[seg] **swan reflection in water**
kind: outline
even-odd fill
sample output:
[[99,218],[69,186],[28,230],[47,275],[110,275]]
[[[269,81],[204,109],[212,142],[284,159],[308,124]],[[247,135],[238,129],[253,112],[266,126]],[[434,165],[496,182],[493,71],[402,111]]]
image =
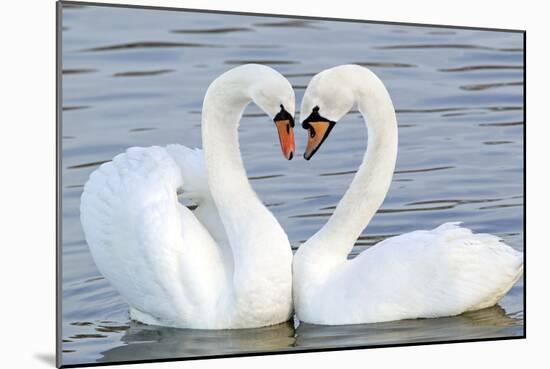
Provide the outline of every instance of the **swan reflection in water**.
[[224,355],[237,353],[284,350],[295,345],[295,330],[292,321],[266,327],[250,329],[222,330],[205,330],[183,329],[145,325],[131,320],[127,330],[120,340],[126,345],[113,348],[102,353],[103,357],[97,362],[107,362],[137,360],[150,360],[172,358],[184,358],[201,356]]
[[289,321],[285,323],[263,328],[235,330],[202,330],[182,329],[143,325],[133,321],[129,323],[129,327],[121,338],[122,345],[103,352],[98,362],[107,362],[177,358],[188,358],[201,356],[226,355],[241,353],[290,351],[336,347],[380,345],[407,343],[506,337],[514,335],[514,329],[522,329],[522,318],[509,315],[499,305],[490,308],[466,313],[453,317],[430,319],[420,319],[368,324],[333,326],[322,326]]
[[395,345],[395,344],[429,342],[506,337],[514,335],[514,329],[521,329],[521,319],[507,314],[502,307],[496,305],[489,308],[465,313],[457,316],[431,319],[413,319],[369,324],[326,326],[321,326],[301,323],[297,330],[296,341],[296,347],[306,348],[331,347]]

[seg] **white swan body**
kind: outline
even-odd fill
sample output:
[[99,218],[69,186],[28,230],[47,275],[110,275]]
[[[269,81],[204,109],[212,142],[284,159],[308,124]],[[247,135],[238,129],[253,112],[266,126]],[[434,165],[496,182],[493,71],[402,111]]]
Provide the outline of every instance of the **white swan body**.
[[[165,147],[131,148],[93,172],[85,186],[81,200],[81,221],[87,242],[98,269],[130,305],[130,318],[149,324],[202,329],[250,328],[275,324],[288,320],[292,313],[291,249],[287,236],[273,215],[259,200],[248,181],[239,151],[237,128],[243,111],[251,100],[273,117],[282,105],[294,112],[294,93],[288,81],[273,69],[258,65],[245,65],[224,73],[209,86],[203,106],[202,127],[204,153],[176,144]],[[199,205],[193,212],[178,201],[178,194],[192,199]]]
[[325,226],[301,246],[295,255],[293,263],[293,277],[295,310],[300,320],[310,323],[331,325],[369,323],[404,319],[449,316],[494,305],[514,284],[523,273],[523,255],[501,242],[498,237],[486,234],[475,234],[456,223],[446,223],[432,230],[416,231],[387,239],[364,251],[352,260],[346,260],[356,240],[382,203],[391,183],[397,155],[397,126],[394,108],[389,95],[382,82],[368,69],[354,65],[345,65],[323,71],[314,77],[308,86],[302,101],[301,114],[312,113],[303,125],[310,130],[310,140],[305,156],[309,159],[324,140],[335,122],[347,113],[356,102],[367,123],[368,141],[366,154],[349,188]]

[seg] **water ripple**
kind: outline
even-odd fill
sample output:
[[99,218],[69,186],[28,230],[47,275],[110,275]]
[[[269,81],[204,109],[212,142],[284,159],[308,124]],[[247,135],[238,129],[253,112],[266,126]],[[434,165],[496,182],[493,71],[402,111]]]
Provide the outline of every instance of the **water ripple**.
[[469,66],[465,66],[452,68],[446,68],[438,69],[438,71],[443,72],[465,72],[485,70],[523,70],[523,66],[513,65],[473,65]]
[[312,77],[317,73],[312,72],[310,73],[285,73],[285,77],[289,78],[292,77]]
[[273,174],[271,175],[253,176],[248,177],[248,178],[250,181],[259,180],[277,178],[285,176],[282,174]]
[[468,199],[449,199],[427,200],[411,202],[404,205],[406,206],[428,205],[441,204],[452,204],[457,205],[464,204],[487,203],[501,201],[504,199],[500,198],[490,198],[488,199],[474,199],[476,200]]
[[514,141],[510,141],[502,140],[500,141],[484,141],[483,144],[488,145],[495,145],[510,144],[515,143]]
[[453,31],[430,31],[426,33],[430,35],[454,35],[457,33]]
[[62,72],[63,75],[76,74],[81,74],[94,73],[98,71],[96,69],[88,68],[79,68],[81,69],[76,68],[74,69],[63,69]]
[[249,32],[254,30],[250,28],[240,27],[225,27],[223,28],[219,28],[197,29],[180,29],[172,30],[171,33],[190,34],[222,34],[238,32]]
[[127,131],[130,132],[141,132],[155,130],[158,128],[148,127],[142,127],[140,128],[134,128]]
[[478,209],[483,210],[498,209],[503,208],[518,207],[522,207],[523,205],[523,203],[519,203],[515,204],[504,204],[491,206],[481,207]]
[[111,159],[107,160],[103,160],[86,163],[75,165],[67,167],[67,169],[78,169],[92,167],[98,166],[104,163],[111,161]]
[[282,60],[227,60],[223,63],[229,65],[237,65],[253,63],[253,64],[274,65],[281,65],[296,64],[300,63],[298,61]]
[[450,43],[446,44],[405,44],[393,45],[381,46],[373,47],[373,49],[388,50],[409,49],[472,49],[493,51],[512,52],[523,52],[523,49],[519,48],[496,48],[490,47],[471,44],[453,44]]
[[468,91],[480,91],[490,89],[506,87],[515,86],[523,86],[524,83],[522,81],[519,81],[515,82],[507,82],[493,83],[481,84],[477,84],[465,85],[459,87],[462,89]]
[[288,21],[268,22],[260,22],[252,24],[257,27],[273,27],[294,28],[308,28],[321,29],[321,27],[315,25],[316,21],[310,20],[286,20]]
[[[377,211],[377,214],[387,214],[398,213],[415,212],[430,211],[445,210],[455,208],[457,204],[451,204],[447,205],[443,205],[430,207],[414,208],[382,208]],[[333,210],[337,207],[335,205],[331,206],[320,208],[320,210]],[[319,216],[328,214],[317,213],[319,214]]]
[[[415,169],[398,170],[394,171],[394,174],[415,173],[427,172],[445,170],[455,168],[452,166],[442,166],[440,167],[435,167]],[[353,174],[357,172],[356,168],[355,170],[340,171],[334,172],[328,172],[320,173],[319,176],[337,176],[344,175]]]
[[517,126],[524,125],[524,122],[522,121],[515,121],[511,122],[507,122],[487,123],[481,123],[477,126],[484,127],[500,127],[513,126]]
[[323,173],[320,173],[319,176],[337,176],[344,175],[353,174],[357,172],[357,170],[350,170],[346,171],[330,172]]
[[97,47],[80,50],[80,51],[85,52],[115,51],[124,50],[140,49],[163,48],[177,48],[188,47],[192,48],[207,47],[214,48],[219,47],[223,47],[218,45],[196,43],[184,42],[170,42],[148,41],[141,41],[143,42],[138,42],[118,44]]
[[171,69],[162,69],[158,70],[140,71],[135,71],[121,72],[113,74],[114,77],[132,77],[151,76],[160,75],[175,72],[175,70]]
[[355,64],[367,67],[382,68],[414,68],[418,67],[417,65],[404,63],[388,62],[356,62],[352,64]]
[[81,339],[98,338],[107,338],[108,336],[101,334],[77,334],[72,336],[71,336],[68,338],[75,339]]
[[64,106],[62,107],[62,111],[67,111],[78,110],[87,109],[91,107],[89,106],[82,105],[79,105],[75,106]]
[[480,111],[489,111],[493,112],[502,111],[510,111],[523,110],[522,106],[487,106],[485,107],[470,107],[472,108],[464,107],[451,107],[419,109],[413,109],[415,108],[407,109],[396,109],[396,114],[411,113],[434,113],[457,112]]
[[397,174],[410,173],[415,173],[428,172],[452,169],[455,167],[453,166],[443,166],[439,167],[424,168],[416,169],[397,170],[393,173]]

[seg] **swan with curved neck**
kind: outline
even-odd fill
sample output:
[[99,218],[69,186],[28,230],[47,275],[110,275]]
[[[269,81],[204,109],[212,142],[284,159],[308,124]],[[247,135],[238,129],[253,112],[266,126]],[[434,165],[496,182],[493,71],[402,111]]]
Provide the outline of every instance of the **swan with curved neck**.
[[364,118],[368,131],[367,149],[362,162],[350,186],[326,224],[299,248],[295,255],[293,265],[294,303],[298,318],[306,322],[331,325],[369,323],[404,319],[449,316],[494,305],[514,284],[523,273],[522,254],[501,242],[498,237],[486,234],[475,234],[455,223],[447,223],[429,231],[416,231],[387,239],[364,251],[352,260],[346,260],[356,240],[380,207],[390,187],[397,156],[398,140],[396,115],[390,96],[381,80],[368,69],[355,65],[343,65],[326,70],[314,76],[307,88],[302,101],[301,112],[309,116],[302,123],[309,133],[308,144],[304,156],[308,161],[315,154],[337,122],[356,104]]
[[[294,93],[290,84],[282,75],[269,67],[258,65],[244,65],[224,73],[209,86],[204,101],[202,115],[202,135],[204,152],[179,145],[129,149],[95,171],[86,184],[81,199],[81,221],[87,242],[98,269],[129,304],[131,318],[149,324],[202,329],[250,328],[275,324],[288,320],[292,313],[291,249],[286,234],[270,211],[260,201],[248,181],[239,150],[238,127],[243,111],[250,102],[254,102],[274,120],[284,157],[291,160],[294,150],[293,121]],[[178,201],[178,197],[194,200],[198,206],[193,212]]]

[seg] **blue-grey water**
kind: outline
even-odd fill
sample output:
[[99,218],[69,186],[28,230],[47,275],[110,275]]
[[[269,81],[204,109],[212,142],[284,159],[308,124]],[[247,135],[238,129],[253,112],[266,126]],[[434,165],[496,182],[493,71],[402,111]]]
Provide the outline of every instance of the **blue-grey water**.
[[[385,203],[355,246],[355,254],[384,238],[418,229],[431,229],[446,221],[460,220],[475,231],[494,233],[518,250],[523,250],[523,39],[521,33],[512,33],[359,23],[99,7],[65,6],[62,19],[62,205],[62,360],[64,364],[190,357],[261,351],[273,352],[305,349],[499,337],[523,335],[523,279],[493,308],[449,318],[414,320],[353,326],[323,327],[292,322],[272,327],[238,331],[199,331],[148,326],[129,321],[128,306],[97,270],[82,235],[78,208],[84,182],[98,165],[129,147],[177,143],[200,148],[200,114],[203,95],[210,82],[227,69],[243,63],[254,62],[272,66],[286,76],[295,88],[298,106],[307,83],[315,73],[338,64],[357,63],[370,67],[385,83],[393,99],[399,122],[399,154],[395,176]],[[241,151],[252,185],[283,226],[295,248],[323,225],[349,184],[366,148],[366,128],[357,110],[340,122],[312,161],[307,162],[299,156],[290,162],[282,158],[273,124],[256,106],[248,107],[240,128]],[[301,154],[305,146],[306,132],[296,126],[297,151]]]

